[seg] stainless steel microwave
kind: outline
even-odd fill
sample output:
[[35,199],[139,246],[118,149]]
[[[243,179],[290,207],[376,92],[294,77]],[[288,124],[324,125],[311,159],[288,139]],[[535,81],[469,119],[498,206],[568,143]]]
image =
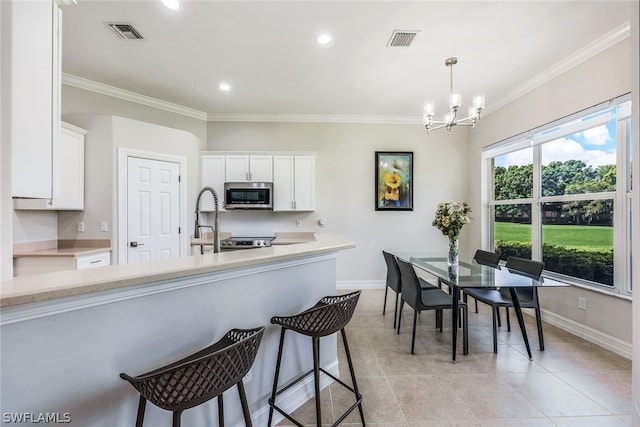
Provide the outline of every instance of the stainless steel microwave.
[[270,182],[228,182],[224,184],[225,204],[225,209],[230,210],[246,209],[259,210],[273,210],[273,184]]

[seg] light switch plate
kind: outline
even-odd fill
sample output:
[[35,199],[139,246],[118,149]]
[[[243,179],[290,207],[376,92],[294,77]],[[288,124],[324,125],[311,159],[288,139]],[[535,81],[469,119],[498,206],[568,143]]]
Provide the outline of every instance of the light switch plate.
[[108,222],[106,221],[101,221],[100,226],[100,231],[103,232],[107,232],[108,230]]

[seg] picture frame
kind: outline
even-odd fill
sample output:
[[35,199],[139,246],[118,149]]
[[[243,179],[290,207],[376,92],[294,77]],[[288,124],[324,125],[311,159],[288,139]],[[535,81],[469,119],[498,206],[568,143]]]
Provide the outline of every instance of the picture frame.
[[401,151],[375,151],[375,211],[413,211],[413,152]]

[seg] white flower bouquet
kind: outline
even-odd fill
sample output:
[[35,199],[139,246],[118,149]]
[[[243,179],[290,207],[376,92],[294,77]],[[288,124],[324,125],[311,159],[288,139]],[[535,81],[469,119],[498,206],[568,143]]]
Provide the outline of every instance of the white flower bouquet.
[[458,240],[460,232],[463,226],[469,223],[471,219],[468,214],[472,211],[466,202],[445,201],[438,204],[432,224],[451,240]]

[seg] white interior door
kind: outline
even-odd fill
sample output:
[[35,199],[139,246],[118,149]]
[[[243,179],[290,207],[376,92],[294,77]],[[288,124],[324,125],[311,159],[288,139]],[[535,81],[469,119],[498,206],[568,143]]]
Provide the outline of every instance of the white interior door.
[[146,159],[134,157],[127,158],[127,263],[134,263],[153,260],[165,259],[179,256],[179,164],[172,162]]

